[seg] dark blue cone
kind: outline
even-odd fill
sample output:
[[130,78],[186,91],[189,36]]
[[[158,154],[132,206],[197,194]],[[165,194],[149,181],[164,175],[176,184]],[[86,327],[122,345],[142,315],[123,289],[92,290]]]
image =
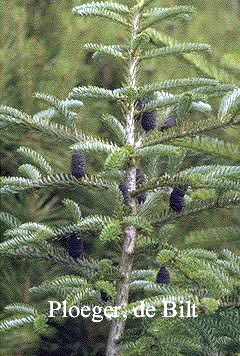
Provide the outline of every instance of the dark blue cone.
[[147,195],[145,192],[137,196],[137,199],[139,204],[143,204],[146,200]]
[[149,131],[155,129],[156,127],[157,112],[155,111],[149,111],[151,112],[147,112],[143,113],[142,118],[142,123],[141,121],[142,126],[145,131]]
[[181,212],[184,206],[184,197],[186,192],[186,188],[182,187],[175,187],[171,193],[170,198],[170,207],[173,211],[177,212]]
[[86,163],[85,158],[83,152],[77,152],[72,155],[71,166],[72,175],[77,178],[80,178],[84,176],[86,171]]
[[102,301],[106,302],[112,298],[105,292],[103,291],[100,291],[101,299]]
[[160,129],[162,132],[165,131],[170,128],[174,127],[176,125],[177,121],[175,117],[169,117],[163,124]]
[[[153,111],[145,112],[144,112],[136,116],[135,119],[138,121],[142,120],[141,121],[142,128],[146,131],[149,131],[155,128],[156,128],[157,115],[157,111],[155,110],[151,110]],[[139,100],[137,100],[135,105],[136,105],[137,110],[141,110],[143,107],[143,103]],[[146,100],[145,103],[147,103],[151,101],[151,99],[150,98]]]
[[128,190],[126,182],[121,182],[119,185],[119,189],[122,193],[124,200],[124,202],[126,205],[129,204],[130,200],[130,194]]
[[156,278],[156,283],[167,284],[171,283],[170,282],[170,274],[168,270],[165,266],[162,266],[159,271]]
[[79,239],[79,235],[73,233],[73,234],[70,235],[68,239],[68,243],[67,247],[68,251],[69,254],[72,258],[77,259],[80,257],[83,252],[83,243],[82,239]]

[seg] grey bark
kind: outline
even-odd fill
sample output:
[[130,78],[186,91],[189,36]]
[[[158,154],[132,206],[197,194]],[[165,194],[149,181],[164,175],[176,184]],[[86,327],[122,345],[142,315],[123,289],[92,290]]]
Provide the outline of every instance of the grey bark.
[[[135,227],[131,226],[127,226],[124,230],[124,240],[121,259],[119,266],[120,277],[120,281],[117,289],[116,306],[125,307],[128,305],[129,289],[131,275],[134,257],[134,250],[136,242],[137,234]],[[126,320],[116,319],[112,321],[110,329],[107,346],[106,356],[119,356],[121,343],[123,337]],[[135,146],[134,129],[134,102],[130,105],[126,120],[127,124],[128,144]],[[129,71],[128,86],[136,90],[136,74],[138,59],[136,56],[131,56],[129,63]],[[136,187],[136,167],[130,167],[127,172],[127,186],[129,192],[134,191]],[[131,37],[132,35],[131,41],[134,41],[136,37],[139,25],[139,13],[136,13],[133,23]],[[135,200],[131,198],[130,204],[132,211],[132,215],[136,215],[136,209]]]

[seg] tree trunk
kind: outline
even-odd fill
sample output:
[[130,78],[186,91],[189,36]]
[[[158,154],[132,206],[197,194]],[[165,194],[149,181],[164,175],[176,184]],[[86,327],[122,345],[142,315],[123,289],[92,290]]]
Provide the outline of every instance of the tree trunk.
[[[122,307],[126,307],[128,303],[130,280],[133,265],[134,253],[137,235],[136,228],[132,226],[127,226],[124,230],[124,242],[122,252],[121,260],[119,264],[120,279],[117,290],[116,306]],[[120,356],[120,351],[121,341],[123,337],[126,320],[118,319],[113,320],[110,328],[106,352],[106,356]],[[128,136],[128,144],[134,146],[135,142],[134,131],[134,101],[129,106],[128,113],[126,117],[126,124]],[[137,55],[130,54],[129,68],[128,81],[127,86],[136,89],[136,72],[138,61]],[[136,190],[136,167],[133,166],[127,170],[126,176],[126,181],[129,192]],[[135,40],[139,26],[139,12],[137,7],[133,22],[131,36],[131,43]],[[132,215],[136,215],[136,204],[134,199],[130,199],[130,204],[132,211]]]

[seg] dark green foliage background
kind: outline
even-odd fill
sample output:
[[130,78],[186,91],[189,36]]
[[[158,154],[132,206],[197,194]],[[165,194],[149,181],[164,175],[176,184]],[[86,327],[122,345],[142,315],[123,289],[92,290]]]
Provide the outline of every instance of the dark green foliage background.
[[[0,50],[0,102],[33,114],[44,107],[32,98],[34,92],[41,91],[63,99],[75,85],[97,85],[107,88],[115,88],[121,85],[123,79],[118,62],[104,56],[93,60],[91,54],[83,49],[84,43],[101,41],[107,43],[124,42],[124,34],[120,26],[112,26],[109,21],[95,20],[94,24],[86,19],[76,18],[71,14],[71,8],[84,1],[60,0],[10,0],[1,2],[0,7],[1,38],[2,46]],[[206,42],[212,45],[215,62],[234,74],[237,82],[240,77],[240,2],[236,0],[190,0],[161,0],[161,6],[192,5],[196,7],[198,15],[191,22],[182,24],[169,23],[165,25],[165,32],[177,39]],[[19,329],[15,335],[11,333],[4,337],[1,356],[25,355],[59,356],[76,355],[101,355],[101,337],[105,332],[103,323],[100,332],[96,325],[74,321],[71,326],[61,323],[53,327],[49,340],[45,338],[39,339],[29,328]],[[3,133],[1,161],[2,175],[16,175],[18,166],[23,162],[16,150],[20,145],[36,148],[61,172],[67,172],[70,168],[70,153],[63,144],[54,144],[26,130]],[[1,262],[3,272],[1,286],[1,306],[17,301],[29,301],[28,288],[42,282],[46,277],[53,276],[56,271],[56,266],[50,270],[47,264],[37,262],[6,258]],[[68,218],[61,201],[65,194],[52,191],[48,196],[41,193],[33,193],[29,196],[22,195],[3,203],[3,210],[13,213],[23,221],[47,222],[53,225],[66,222]],[[183,246],[185,242],[181,239],[182,231],[187,231],[199,226],[205,227],[220,226],[240,223],[240,216],[236,209],[203,213],[198,220],[194,215],[180,222],[173,239],[176,246]],[[190,76],[194,74],[187,65],[168,58],[167,61],[149,60],[142,69],[142,82],[148,83],[159,77],[163,79]],[[97,119],[99,113],[106,112],[114,113],[117,109],[110,103],[92,102],[81,110],[81,123],[84,128],[92,132],[98,132],[107,137],[107,132]],[[81,197],[75,197],[73,192],[71,197],[80,203],[84,216],[90,213],[108,213],[111,208],[111,202],[103,195],[93,195],[85,188]],[[239,253],[239,241],[222,240],[220,235],[218,245],[209,241],[203,242],[202,247],[209,248],[228,248]],[[102,165],[102,158],[96,154],[87,157],[89,173]],[[218,137],[228,136],[235,143],[239,135],[239,129],[230,129],[226,134],[222,129],[215,132]],[[97,255],[98,249],[90,239],[87,247]],[[92,341],[87,334],[92,327],[91,336],[95,338],[95,345],[91,347]],[[81,328],[81,343],[74,330]],[[66,327],[72,332],[65,341]],[[29,209],[23,211],[22,206]],[[190,157],[193,161],[197,157]]]

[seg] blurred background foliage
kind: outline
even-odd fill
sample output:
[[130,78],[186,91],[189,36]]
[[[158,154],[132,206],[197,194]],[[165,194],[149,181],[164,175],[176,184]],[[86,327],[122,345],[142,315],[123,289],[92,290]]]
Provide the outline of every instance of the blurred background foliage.
[[[119,25],[112,26],[108,21],[96,20],[92,21],[74,17],[71,13],[72,7],[86,1],[62,0],[9,0],[0,2],[1,43],[0,56],[0,102],[32,114],[45,108],[40,102],[33,98],[33,92],[40,91],[64,99],[73,87],[79,85],[96,85],[108,88],[118,88],[124,80],[121,64],[107,57],[92,58],[92,54],[82,48],[85,43],[102,41],[109,44],[124,43],[125,34]],[[210,43],[212,47],[212,56],[207,59],[227,70],[234,78],[235,83],[240,83],[240,0],[159,0],[154,4],[163,6],[192,5],[198,10],[191,22],[164,23],[165,33],[181,41],[200,41]],[[102,341],[105,334],[105,326],[100,327],[81,320],[63,322],[57,321],[50,326],[52,332],[39,338],[29,329],[18,330],[17,335],[9,334],[3,340],[1,356],[40,355],[45,356],[102,355]],[[50,142],[37,134],[24,129],[18,130],[2,130],[1,166],[3,175],[18,175],[17,168],[23,163],[22,158],[15,150],[21,145],[29,146],[45,156],[59,172],[69,172],[71,154],[63,143]],[[3,271],[1,285],[1,308],[7,304],[17,301],[27,302],[29,298],[28,289],[55,273],[56,268],[41,262],[4,258],[1,263]],[[48,193],[32,193],[27,196],[20,194],[3,201],[2,209],[16,215],[22,222],[33,221],[43,222],[54,225],[66,222],[68,217],[61,201],[65,196],[64,192],[49,191]],[[179,222],[171,241],[179,247],[189,245],[215,249],[226,247],[239,252],[239,237],[234,237],[231,241],[231,233],[227,231],[215,240],[206,239],[196,245],[193,238],[184,239],[183,235],[197,227],[208,227],[240,224],[239,212],[233,209],[229,210],[225,209],[190,217]],[[138,79],[143,83],[153,82],[158,79],[181,78],[198,74],[186,64],[170,58],[166,61],[152,60],[145,62]],[[111,102],[91,102],[89,106],[87,101],[80,113],[80,123],[86,129],[92,132],[100,132],[104,137],[109,135],[98,118],[104,112],[121,115]],[[73,191],[67,195],[81,204],[83,215],[101,212],[107,214],[112,205],[108,197],[101,194],[96,195],[84,188],[81,195],[76,197]],[[96,154],[87,155],[89,173],[98,170],[103,164],[103,159]],[[239,129],[219,130],[213,134],[235,142],[239,139]],[[200,161],[207,158],[199,156],[189,158]]]

